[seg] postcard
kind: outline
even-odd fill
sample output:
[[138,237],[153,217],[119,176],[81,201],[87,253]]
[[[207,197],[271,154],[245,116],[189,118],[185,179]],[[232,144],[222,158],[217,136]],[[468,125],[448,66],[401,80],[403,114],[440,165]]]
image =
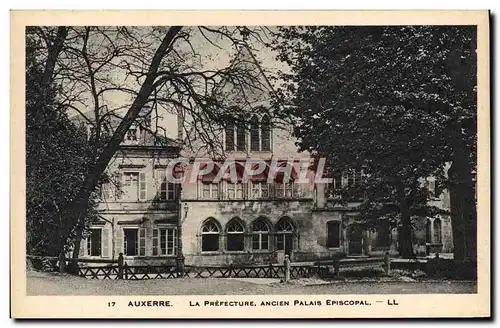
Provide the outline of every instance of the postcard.
[[490,92],[489,11],[11,11],[11,317],[16,318],[418,318],[490,318]]

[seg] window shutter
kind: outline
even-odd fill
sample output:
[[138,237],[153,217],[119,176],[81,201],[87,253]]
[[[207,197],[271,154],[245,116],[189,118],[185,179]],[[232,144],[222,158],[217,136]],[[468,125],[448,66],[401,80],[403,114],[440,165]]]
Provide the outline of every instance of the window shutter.
[[145,235],[146,229],[144,228],[140,228],[139,231],[139,256],[145,256]]
[[173,255],[176,255],[177,253],[177,231],[176,229],[172,229],[173,235]]
[[85,257],[86,253],[87,238],[82,238],[80,242],[79,254],[78,257],[80,258]]
[[151,226],[147,226],[145,229],[145,250],[146,254],[144,255],[151,256],[152,254],[152,249],[153,231],[154,230]]
[[146,200],[146,178],[145,173],[141,172],[139,175],[139,199],[142,200]]
[[111,240],[110,235],[110,231],[109,227],[104,227],[102,230],[102,246],[101,250],[102,250],[101,256],[104,258],[109,258],[110,256],[110,242]]
[[153,229],[153,247],[152,254],[153,256],[157,256],[158,254],[158,229]]
[[117,233],[116,245],[116,249],[117,257],[120,253],[124,253],[124,233],[122,228],[118,226]]
[[121,172],[117,172],[114,174],[115,178],[115,187],[114,185],[115,193],[115,198],[117,199],[121,199],[122,197],[122,182],[123,176]]

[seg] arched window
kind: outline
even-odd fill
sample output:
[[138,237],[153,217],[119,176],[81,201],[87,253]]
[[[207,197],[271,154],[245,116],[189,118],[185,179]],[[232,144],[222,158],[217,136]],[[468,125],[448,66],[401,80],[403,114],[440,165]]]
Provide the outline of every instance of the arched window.
[[229,221],[226,227],[226,241],[227,245],[226,249],[229,251],[244,251],[244,234],[245,230],[242,224],[239,219],[235,218]]
[[220,229],[218,223],[213,219],[208,219],[203,225],[201,230],[202,236],[202,251],[215,251],[219,250],[219,241]]
[[432,237],[433,239],[432,232],[432,224],[430,219],[427,219],[426,226],[426,243],[431,243],[433,242]]
[[284,218],[280,219],[276,225],[276,246],[277,250],[284,250],[287,255],[293,248],[293,237],[296,231],[295,226],[291,219],[287,217],[282,217]]
[[271,149],[271,125],[270,120],[268,115],[264,115],[261,122],[261,150],[264,151],[270,151]]
[[434,243],[439,244],[442,242],[441,231],[441,219],[437,218],[435,218],[433,223],[434,237]]
[[255,250],[269,250],[269,232],[270,230],[268,225],[263,218],[259,218],[253,222],[252,227],[252,248]]
[[256,115],[254,115],[251,120],[250,125],[250,143],[251,151],[260,151],[260,138],[259,127],[259,123],[258,119]]
[[228,123],[225,129],[225,145],[226,151],[234,151],[235,147],[234,132],[234,126],[232,123]]
[[246,129],[244,125],[245,124],[240,123],[236,128],[236,147],[238,151],[245,151],[246,149]]

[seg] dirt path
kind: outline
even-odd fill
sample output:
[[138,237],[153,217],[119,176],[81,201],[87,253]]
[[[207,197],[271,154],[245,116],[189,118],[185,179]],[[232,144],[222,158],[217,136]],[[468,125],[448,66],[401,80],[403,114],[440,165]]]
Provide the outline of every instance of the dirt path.
[[217,278],[197,279],[193,278],[179,279],[167,279],[132,281],[116,280],[93,280],[66,275],[62,275],[38,272],[27,272],[27,295],[34,295],[232,295],[245,294],[249,295],[262,294],[398,294],[456,293],[477,293],[477,286],[475,282],[450,281],[432,282],[337,282],[332,284],[316,286],[307,286],[297,282],[290,284],[282,284],[277,281],[270,280],[265,282],[253,279],[223,279]]

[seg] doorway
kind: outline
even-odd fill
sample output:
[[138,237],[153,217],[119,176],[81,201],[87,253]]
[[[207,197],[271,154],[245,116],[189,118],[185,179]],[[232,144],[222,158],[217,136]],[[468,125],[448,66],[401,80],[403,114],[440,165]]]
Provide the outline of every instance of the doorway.
[[359,256],[363,255],[363,230],[358,227],[352,227],[349,231],[348,240],[349,238],[348,247],[348,255],[353,256]]

